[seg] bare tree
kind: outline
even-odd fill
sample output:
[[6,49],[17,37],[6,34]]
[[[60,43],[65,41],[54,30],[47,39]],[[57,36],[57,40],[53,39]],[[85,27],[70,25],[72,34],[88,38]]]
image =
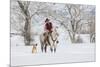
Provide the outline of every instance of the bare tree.
[[[54,20],[58,21],[60,25],[64,26],[64,27],[66,30],[66,32],[67,30],[72,43],[75,43],[77,38],[76,39],[76,34],[79,33],[80,29],[81,30],[82,25],[81,21],[83,20],[81,17],[82,12],[81,14],[81,12],[80,5],[76,6],[77,5],[66,5],[65,3],[65,9],[64,7],[65,12],[58,11],[54,10],[50,9],[52,10],[48,10],[51,12],[48,12],[49,16],[53,18]],[[54,3],[53,5],[55,5]],[[57,14],[57,12],[58,12],[58,13]],[[66,13],[66,14],[65,15],[65,13]]]
[[[40,3],[35,2],[37,3],[33,3],[29,1],[12,1],[13,3],[12,4],[18,4],[14,6],[14,5],[11,7],[11,12],[12,10],[11,15],[11,26],[13,26],[12,29],[13,27],[16,31],[20,31],[21,33],[16,32],[18,33],[11,33],[11,35],[20,35],[24,37],[24,41],[25,45],[30,45],[32,39],[31,34],[32,36],[31,32],[32,34],[31,30],[32,18],[33,20],[35,15],[36,15],[40,16],[38,15],[44,12],[42,9],[45,9],[46,6],[42,5],[45,4],[40,2]],[[13,18],[16,17],[18,18]]]
[[[59,24],[63,26],[65,28],[69,35],[70,39],[72,43],[75,43],[77,39],[77,35],[80,36],[80,33],[82,26],[85,24],[81,21],[83,20],[87,20],[83,17],[86,17],[84,13],[84,10],[86,9],[81,9],[84,7],[81,5],[76,5],[68,4],[64,4],[62,5],[61,3],[62,8],[60,10],[59,8],[55,9],[53,9],[57,7],[55,6],[58,5],[60,6],[60,4],[50,3],[52,4],[48,3],[43,3],[41,2],[37,3],[39,2],[34,3],[33,1],[33,3],[29,1],[17,1],[16,0],[17,4],[16,8],[13,9],[16,11],[13,11],[18,18],[19,16],[19,19],[17,20],[17,19],[15,20],[12,16],[13,20],[12,18],[12,24],[15,24],[11,26],[16,26],[16,27],[12,27],[15,28],[15,29],[20,31],[23,33],[21,33],[24,38],[25,45],[30,45],[30,43],[32,39],[31,36],[33,32],[34,34],[34,30],[32,33],[31,28],[32,25],[30,25],[34,22],[36,23],[40,21],[36,18],[38,17],[44,19],[46,17],[52,18],[53,20],[58,21],[57,24]],[[18,26],[20,27],[20,29],[18,29]],[[16,23],[19,22],[19,23],[20,24]],[[20,23],[23,22],[22,24]],[[92,27],[94,26],[89,26]],[[19,26],[16,25],[18,24],[18,25]],[[16,9],[17,8],[19,9]],[[61,10],[62,9],[64,10]],[[19,21],[18,20],[21,20]]]
[[30,2],[26,1],[25,2],[17,1],[21,10],[25,17],[25,21],[24,32],[24,39],[25,45],[30,45],[31,38],[30,29],[31,21],[30,17],[30,13],[28,9]]
[[[80,5],[76,6],[77,5],[68,5],[64,6],[67,8],[67,11],[69,15],[69,21],[68,26],[66,26],[68,32],[72,43],[75,43],[77,38],[76,39],[76,35],[81,29],[82,25],[81,21],[84,19],[81,18],[81,14]],[[70,28],[68,28],[69,25]]]

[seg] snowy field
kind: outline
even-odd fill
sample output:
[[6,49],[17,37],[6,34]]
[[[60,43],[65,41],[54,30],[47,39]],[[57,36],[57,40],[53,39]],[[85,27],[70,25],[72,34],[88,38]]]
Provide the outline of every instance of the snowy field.
[[[37,53],[33,54],[32,53],[32,46],[26,46],[28,47],[23,46],[13,47],[11,49],[11,64],[12,66],[23,65],[30,65],[45,64],[64,63],[81,62],[90,62],[95,61],[95,44],[72,44],[70,45],[63,46],[59,45],[57,48],[57,52],[55,53],[51,53],[48,49],[48,52],[46,53],[42,53],[40,49],[38,49]],[[39,48],[41,47],[37,47]]]
[[[51,53],[49,47],[48,48],[47,53],[42,53],[41,50],[40,43],[38,43],[37,49],[37,53],[33,54],[32,53],[32,46],[24,46],[24,44],[20,42],[22,42],[22,39],[16,36],[12,37],[11,43],[13,46],[11,48],[11,65],[13,66],[28,65],[33,65],[44,64],[48,64],[61,63],[65,63],[80,62],[91,62],[95,61],[95,43],[88,43],[89,41],[87,36],[89,35],[81,35],[85,37],[84,41],[83,39],[84,43],[72,44],[68,41],[68,38],[67,41],[65,37],[64,36],[66,35],[62,34],[59,36],[60,41],[57,47],[57,49],[56,53]],[[39,42],[38,38],[40,37],[37,36],[35,37],[37,42]],[[15,44],[18,43],[17,45]]]

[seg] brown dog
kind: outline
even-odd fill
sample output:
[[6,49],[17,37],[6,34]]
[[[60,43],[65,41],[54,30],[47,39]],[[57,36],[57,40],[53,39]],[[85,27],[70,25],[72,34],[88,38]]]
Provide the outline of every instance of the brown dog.
[[34,44],[32,47],[32,53],[37,53],[37,44]]

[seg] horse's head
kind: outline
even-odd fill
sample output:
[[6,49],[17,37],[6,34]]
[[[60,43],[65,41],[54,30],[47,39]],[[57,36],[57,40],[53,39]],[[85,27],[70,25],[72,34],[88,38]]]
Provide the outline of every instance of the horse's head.
[[59,43],[58,39],[59,35],[57,31],[54,30],[52,33],[52,40],[56,41],[54,42],[58,44]]

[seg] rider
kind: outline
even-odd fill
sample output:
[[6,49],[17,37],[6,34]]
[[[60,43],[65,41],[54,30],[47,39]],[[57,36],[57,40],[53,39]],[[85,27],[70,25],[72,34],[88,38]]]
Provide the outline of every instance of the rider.
[[46,18],[45,23],[45,29],[47,33],[48,31],[48,34],[51,34],[52,32],[53,27],[52,24],[48,18]]
[[46,39],[50,45],[49,39],[49,35],[50,36],[52,37],[51,33],[53,32],[53,26],[49,19],[47,18],[46,17],[45,24],[45,30],[48,35],[46,38]]

